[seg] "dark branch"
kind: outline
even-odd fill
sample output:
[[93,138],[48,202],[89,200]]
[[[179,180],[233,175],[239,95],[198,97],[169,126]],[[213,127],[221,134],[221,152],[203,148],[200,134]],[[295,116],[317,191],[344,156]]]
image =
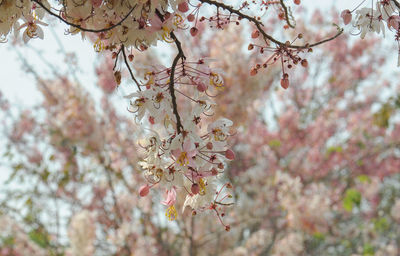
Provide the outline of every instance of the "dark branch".
[[139,91],[141,91],[140,85],[134,76],[132,71],[127,60],[125,51],[125,47],[123,44],[121,47],[122,51],[125,64],[127,67],[129,72],[132,79],[136,84]]
[[32,1],[39,5],[41,7],[49,14],[55,17],[66,24],[86,32],[95,32],[93,33],[105,32],[111,30],[116,27],[120,26],[130,15],[136,7],[138,5],[134,5],[132,8],[124,18],[123,18],[117,23],[109,27],[102,29],[94,29],[84,28],[80,26],[70,22],[64,19],[60,16],[54,13],[40,2],[40,0],[30,0]]
[[400,3],[396,0],[392,0],[396,6],[396,7],[400,9]]
[[301,49],[313,47],[324,43],[332,40],[336,38],[343,33],[343,29],[338,29],[338,30],[337,34],[331,37],[321,41],[312,44],[298,45],[289,45],[274,38],[265,32],[262,27],[264,27],[263,23],[259,21],[254,17],[252,17],[243,13],[239,10],[237,10],[232,7],[219,2],[217,2],[213,0],[198,0],[198,1],[221,8],[227,11],[251,22],[255,25],[266,41],[268,40],[278,45],[287,47],[288,48],[297,49]]
[[[173,110],[173,112],[176,118],[177,131],[179,135],[181,133],[183,129],[183,125],[182,125],[180,116],[178,112],[178,110],[174,86],[174,82],[175,70],[178,63],[179,59],[182,59],[182,63],[185,58],[186,58],[182,49],[181,43],[177,38],[173,31],[169,33],[171,37],[174,41],[177,47],[178,53],[174,59],[171,67],[170,74],[169,90],[170,92]],[[164,21],[164,17],[163,16],[157,8],[156,10],[156,15],[161,19],[159,20]]]
[[289,15],[289,11],[283,0],[280,0],[280,3],[284,11],[285,17],[286,22],[289,27],[294,28],[296,27],[294,25],[290,23]]
[[179,60],[180,59],[184,60],[185,56],[182,49],[180,41],[177,38],[173,32],[170,33],[170,34],[176,45],[178,50],[178,53],[175,58],[171,67],[170,76],[169,90],[171,95],[173,110],[173,112],[176,118],[177,122],[177,129],[178,135],[183,129],[183,128],[180,117],[178,112],[175,93],[174,84],[174,80],[175,70]]

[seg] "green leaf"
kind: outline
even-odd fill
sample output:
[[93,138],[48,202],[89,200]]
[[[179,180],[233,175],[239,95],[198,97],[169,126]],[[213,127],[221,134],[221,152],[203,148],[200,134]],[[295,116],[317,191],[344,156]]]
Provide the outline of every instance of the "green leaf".
[[386,218],[382,217],[383,218],[373,219],[373,221],[375,230],[382,232],[387,230],[389,228],[389,224]]
[[393,111],[393,107],[390,104],[386,103],[385,103],[378,112],[376,112],[373,116],[375,126],[376,125],[382,128],[388,128],[391,115]]
[[272,148],[279,148],[281,145],[281,141],[277,139],[272,139],[274,140],[269,141],[268,145]]
[[48,236],[44,230],[40,229],[36,229],[29,232],[29,236],[31,240],[41,247],[44,248],[46,248],[49,244],[49,240]]
[[332,153],[341,153],[343,150],[341,146],[331,146],[333,147],[328,147],[327,150],[327,154],[330,155]]
[[345,210],[350,212],[351,211],[353,210],[354,206],[359,206],[361,202],[361,194],[358,190],[354,189],[347,189],[345,193],[345,196],[343,200],[343,206]]
[[360,182],[365,183],[370,183],[371,181],[370,177],[367,175],[360,175],[358,176],[357,177],[357,178]]
[[363,251],[363,255],[366,256],[373,256],[375,251],[374,247],[371,244],[367,243],[365,245],[364,243]]

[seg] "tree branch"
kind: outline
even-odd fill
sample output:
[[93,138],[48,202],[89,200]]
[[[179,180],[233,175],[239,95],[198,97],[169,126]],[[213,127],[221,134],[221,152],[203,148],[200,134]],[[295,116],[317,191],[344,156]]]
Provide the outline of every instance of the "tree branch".
[[136,84],[139,91],[141,91],[140,85],[134,76],[132,71],[127,60],[125,50],[125,45],[124,47],[123,43],[121,47],[122,51],[125,64],[127,67],[129,71],[130,75],[132,79]]
[[136,7],[138,5],[137,4],[133,6],[131,10],[127,13],[128,14],[117,23],[107,28],[101,29],[94,29],[84,28],[80,26],[70,22],[64,19],[60,16],[58,14],[54,13],[42,3],[41,4],[40,0],[31,0],[31,1],[36,3],[37,4],[42,8],[49,14],[55,17],[66,24],[86,32],[92,32],[96,33],[101,32],[105,32],[111,30],[116,27],[120,26],[130,15]]
[[180,117],[178,112],[175,93],[174,84],[174,80],[175,70],[178,63],[179,59],[185,59],[185,56],[182,49],[180,41],[177,38],[173,32],[170,33],[170,34],[176,45],[178,50],[178,53],[175,58],[171,67],[170,75],[169,90],[171,95],[173,110],[173,112],[176,118],[177,124],[177,131],[179,135],[182,132],[183,128]]
[[400,3],[396,0],[392,0],[396,6],[396,7],[400,9]]
[[280,3],[284,11],[285,15],[285,19],[288,26],[292,28],[296,28],[295,27],[294,25],[290,23],[289,14],[289,12],[287,6],[285,5],[283,0],[280,0]]
[[[174,86],[174,82],[175,70],[178,63],[179,59],[182,59],[182,61],[186,58],[182,49],[181,43],[177,38],[173,31],[171,31],[170,34],[171,37],[175,43],[178,51],[178,53],[174,59],[171,67],[170,74],[169,90],[170,92],[172,102],[173,112],[176,118],[177,131],[179,135],[182,132],[183,128],[177,106]],[[163,23],[164,18],[163,16],[158,9],[155,10],[156,14],[160,19]]]
[[324,40],[316,42],[312,44],[298,45],[289,45],[274,38],[265,32],[262,28],[263,27],[264,27],[263,23],[259,21],[254,17],[252,17],[243,13],[239,10],[237,10],[232,7],[219,2],[217,2],[213,0],[198,0],[198,1],[221,8],[239,16],[240,17],[247,20],[255,25],[260,33],[261,33],[266,41],[268,40],[276,44],[281,46],[285,46],[288,48],[297,49],[301,49],[313,47],[324,43],[332,40],[336,38],[343,33],[343,29],[339,28],[337,33],[333,36]]

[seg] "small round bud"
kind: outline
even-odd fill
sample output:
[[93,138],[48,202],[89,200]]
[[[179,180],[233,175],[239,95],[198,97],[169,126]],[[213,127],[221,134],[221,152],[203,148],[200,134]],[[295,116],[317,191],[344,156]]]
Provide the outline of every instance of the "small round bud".
[[351,22],[352,18],[352,14],[350,10],[348,9],[344,10],[341,13],[341,18],[342,18],[345,25],[349,24]]
[[286,77],[287,78],[283,77],[280,82],[282,88],[287,89],[289,86],[289,79]]
[[294,0],[294,2],[296,5],[300,5],[301,1],[299,0]]
[[249,44],[248,47],[249,52],[250,50],[254,49],[254,45],[253,44]]
[[254,30],[251,35],[252,38],[254,39],[259,37],[260,33],[258,30]]
[[142,197],[144,197],[148,195],[150,188],[150,186],[146,184],[146,185],[141,186],[139,190],[139,195]]
[[232,150],[228,149],[227,151],[226,149],[225,156],[226,158],[230,160],[234,160],[235,158],[235,154]]
[[186,1],[181,3],[178,5],[178,10],[183,13],[187,12],[189,10],[189,6],[187,2]]
[[202,82],[201,82],[197,84],[197,87],[198,91],[203,92],[207,90],[207,85]]
[[195,15],[191,14],[190,13],[187,17],[187,19],[189,22],[193,22],[195,19]]
[[121,83],[121,72],[119,71],[115,71],[114,73],[114,77],[115,81],[117,84],[118,85],[122,84]]
[[224,167],[225,166],[221,163],[219,163],[218,166],[219,169],[223,169]]
[[226,227],[225,225],[225,229],[228,233],[230,230],[230,226],[228,224]]
[[199,184],[195,183],[193,184],[192,184],[191,188],[191,192],[196,195],[197,194],[199,193],[200,189],[200,188]]
[[132,54],[128,55],[128,58],[130,62],[132,62],[134,58],[134,56],[135,55]]
[[210,150],[214,147],[213,146],[212,142],[208,142],[206,145],[207,149]]
[[301,62],[301,64],[304,68],[308,67],[308,61],[305,59],[304,58]]
[[256,68],[253,67],[250,71],[250,75],[253,76],[255,76],[257,73],[258,72]]
[[197,35],[198,31],[199,30],[195,27],[193,27],[190,29],[190,33],[193,37]]

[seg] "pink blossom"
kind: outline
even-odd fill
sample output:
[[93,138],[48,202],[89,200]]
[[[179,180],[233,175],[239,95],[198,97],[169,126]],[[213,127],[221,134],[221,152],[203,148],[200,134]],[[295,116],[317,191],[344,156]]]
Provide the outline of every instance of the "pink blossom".
[[148,195],[150,188],[150,186],[146,184],[147,185],[142,185],[139,189],[139,195],[142,197],[144,197]]
[[167,206],[173,206],[175,204],[176,200],[176,189],[174,185],[170,190],[166,190],[165,192],[164,199],[165,200],[160,203]]
[[341,16],[343,20],[345,25],[349,24],[350,23],[352,19],[352,15],[350,11],[351,10],[345,9],[347,10],[343,10],[341,13]]

